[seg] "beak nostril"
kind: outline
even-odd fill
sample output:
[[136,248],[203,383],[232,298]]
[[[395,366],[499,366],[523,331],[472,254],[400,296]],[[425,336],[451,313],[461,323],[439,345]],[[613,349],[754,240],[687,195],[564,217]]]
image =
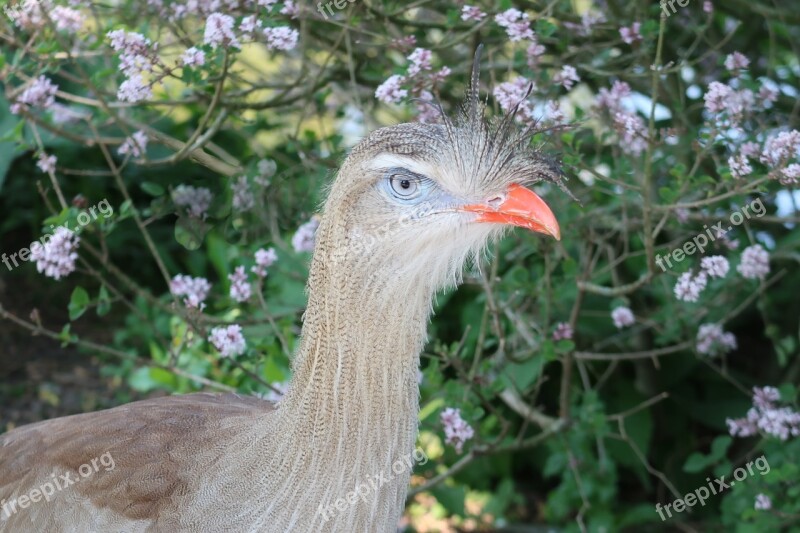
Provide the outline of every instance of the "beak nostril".
[[497,195],[487,200],[486,203],[490,206],[495,209],[498,209],[500,206],[505,200],[505,196],[501,195]]

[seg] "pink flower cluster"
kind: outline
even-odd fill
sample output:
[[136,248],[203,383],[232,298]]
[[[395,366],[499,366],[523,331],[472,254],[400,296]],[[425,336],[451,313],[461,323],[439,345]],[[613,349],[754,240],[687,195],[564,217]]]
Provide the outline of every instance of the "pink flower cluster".
[[56,156],[41,152],[38,157],[37,167],[43,172],[49,174],[54,172],[57,160]]
[[770,498],[766,495],[761,493],[756,496],[755,501],[754,508],[757,510],[770,510],[772,507],[772,502]]
[[527,14],[515,8],[511,8],[495,16],[495,20],[497,24],[504,28],[509,38],[513,42],[534,39],[534,33],[530,26],[530,21]]
[[736,270],[745,278],[750,279],[758,279],[763,280],[770,271],[769,260],[769,253],[759,244],[748,246],[742,253],[740,263]]
[[148,141],[147,135],[142,131],[140,130],[127,137],[118,149],[118,155],[125,155],[129,154],[135,158],[141,157],[145,152],[147,147]]
[[13,9],[6,10],[7,14],[16,26],[24,30],[33,30],[43,28],[48,22],[43,12],[47,12],[57,31],[73,34],[80,30],[84,22],[84,15],[79,11],[69,7],[57,5],[53,6],[49,0],[25,0],[16,4]]
[[721,326],[717,324],[704,324],[699,327],[696,339],[696,348],[699,353],[709,356],[715,356],[726,353],[737,348],[737,341],[735,336],[729,332],[724,332]]
[[196,218],[204,219],[212,201],[212,194],[209,188],[201,187],[197,187],[181,184],[173,190],[171,196],[174,203],[177,206],[186,208],[189,216]]
[[462,6],[461,19],[465,21],[474,21],[479,22],[484,19],[488,15],[479,8],[474,6],[467,5]]
[[213,48],[220,46],[225,47],[242,47],[234,32],[235,21],[232,16],[217,12],[211,14],[207,17],[204,32],[203,42]]
[[230,290],[230,297],[234,299],[237,303],[242,303],[248,300],[252,294],[252,288],[250,284],[247,280],[247,274],[243,266],[237,266],[233,274],[228,275],[228,278],[231,283]]
[[444,428],[446,439],[446,444],[453,445],[457,453],[462,453],[464,443],[474,437],[474,430],[467,422],[462,419],[460,409],[451,408],[447,408],[441,413],[440,418]]
[[717,81],[713,81],[709,84],[707,92],[704,96],[705,108],[713,121],[719,125],[739,128],[742,121],[755,107],[755,94],[750,90],[745,88],[738,90],[727,84]]
[[776,388],[767,386],[762,388],[753,387],[753,406],[748,411],[744,418],[736,419],[725,419],[731,436],[747,437],[762,434],[778,438],[784,442],[791,437],[800,436],[800,414],[789,407],[779,407],[777,403],[780,399],[780,393]]
[[35,108],[48,109],[55,103],[55,95],[59,87],[52,83],[49,79],[44,76],[40,76],[27,87],[10,107],[11,114],[18,114],[23,111],[28,111],[31,107]]
[[233,324],[225,327],[221,327],[213,328],[208,339],[219,352],[222,357],[232,357],[240,355],[244,353],[246,349],[246,342],[242,332],[241,326],[237,324]]
[[580,78],[575,68],[569,65],[564,65],[560,71],[554,76],[553,81],[556,83],[561,84],[564,88],[568,90],[572,88],[574,84],[580,81]]
[[78,235],[65,227],[59,226],[55,230],[51,237],[43,245],[37,241],[31,245],[31,252],[30,259],[36,263],[37,271],[56,280],[60,280],[75,271],[75,265],[78,255],[76,251],[79,246],[80,239]]
[[[375,96],[379,101],[390,104],[399,103],[411,93],[420,100],[416,102],[418,114],[418,121],[423,122],[435,122],[439,117],[436,106],[432,105],[435,96],[427,88],[431,88],[445,79],[451,73],[448,66],[434,72],[432,65],[432,52],[427,49],[417,47],[407,57],[409,64],[404,75],[392,75],[376,89]],[[409,86],[411,90],[404,88],[404,85]]]
[[632,44],[640,42],[643,40],[642,36],[640,32],[641,28],[641,22],[634,22],[631,26],[627,27],[622,27],[618,30],[623,41],[627,44]]
[[263,278],[267,276],[267,268],[268,268],[277,261],[277,255],[273,247],[268,249],[260,249],[255,252],[255,259],[256,265],[251,269],[258,277]]
[[784,131],[769,137],[765,143],[760,156],[760,161],[769,167],[771,175],[777,177],[783,184],[791,186],[797,185],[800,181],[800,131],[796,130]]
[[195,278],[187,275],[177,275],[170,281],[170,291],[172,295],[184,297],[184,304],[188,307],[196,308],[201,310],[205,308],[204,302],[208,295],[211,289],[211,284],[204,278],[199,277]]
[[309,221],[300,226],[293,236],[291,241],[293,247],[296,252],[311,252],[314,248],[316,232],[319,226],[319,217],[312,217]]
[[638,156],[646,150],[649,136],[647,125],[642,117],[635,112],[624,108],[621,101],[631,95],[631,88],[627,83],[620,81],[615,81],[610,89],[600,89],[596,99],[597,106],[602,110],[606,110],[612,120],[613,126],[620,138],[619,145],[624,153],[634,156]]
[[140,33],[115,30],[107,34],[111,47],[120,54],[120,69],[127,78],[118,88],[117,97],[120,101],[136,102],[151,99],[153,95],[151,84],[145,81],[144,73],[153,71],[158,61],[155,52],[157,46],[151,47],[151,41]]
[[612,310],[611,316],[614,324],[618,329],[631,326],[635,323],[635,318],[633,313],[629,307],[619,306]]
[[559,322],[556,326],[551,338],[555,341],[572,339],[574,334],[573,329],[569,323],[563,322]]
[[706,288],[709,277],[724,278],[729,271],[730,267],[729,261],[724,256],[711,256],[701,259],[701,271],[695,276],[691,271],[683,273],[679,278],[674,288],[674,294],[678,300],[689,302],[697,302],[702,291]]

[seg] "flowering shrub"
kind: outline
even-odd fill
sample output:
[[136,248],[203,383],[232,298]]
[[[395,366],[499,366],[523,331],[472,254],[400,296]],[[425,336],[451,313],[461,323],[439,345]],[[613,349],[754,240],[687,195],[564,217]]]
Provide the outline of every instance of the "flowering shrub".
[[[800,72],[795,46],[800,20],[793,9],[766,2],[699,2],[683,7],[656,3],[560,2],[351,2],[338,12],[292,1],[164,0],[104,2],[20,0],[7,5],[1,23],[0,180],[4,213],[3,263],[15,280],[44,275],[37,283],[68,285],[73,298],[51,304],[68,310],[70,324],[43,322],[0,306],[0,315],[24,328],[109,357],[108,369],[139,391],[187,392],[209,388],[278,400],[285,389],[305,302],[304,286],[326,182],[350,147],[377,125],[407,121],[436,122],[456,109],[468,80],[475,46],[484,43],[480,86],[492,117],[508,112],[520,126],[536,126],[532,141],[561,162],[576,200],[555,187],[539,186],[562,225],[558,244],[518,230],[497,245],[483,268],[469,268],[462,287],[439,298],[430,342],[422,356],[420,444],[431,461],[415,469],[405,522],[419,531],[491,528],[542,522],[572,530],[641,528],[661,521],[654,509],[763,453],[772,469],[671,520],[704,530],[743,525],[765,531],[797,523],[800,513],[797,393],[798,241],[800,134],[796,109]],[[89,321],[119,319],[109,347],[71,331],[72,323]],[[82,208],[107,197],[115,209],[84,224]],[[709,248],[700,250],[692,240],[701,235]],[[49,242],[26,248],[44,232]],[[740,212],[757,201],[765,211]]]

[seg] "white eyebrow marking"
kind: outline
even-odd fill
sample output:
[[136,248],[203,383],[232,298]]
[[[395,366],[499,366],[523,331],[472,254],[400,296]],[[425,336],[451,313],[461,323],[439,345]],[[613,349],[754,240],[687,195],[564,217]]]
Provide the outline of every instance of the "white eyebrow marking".
[[395,167],[399,167],[407,169],[413,172],[430,178],[434,172],[433,167],[426,163],[413,158],[396,154],[382,153],[361,165],[366,170],[375,170]]

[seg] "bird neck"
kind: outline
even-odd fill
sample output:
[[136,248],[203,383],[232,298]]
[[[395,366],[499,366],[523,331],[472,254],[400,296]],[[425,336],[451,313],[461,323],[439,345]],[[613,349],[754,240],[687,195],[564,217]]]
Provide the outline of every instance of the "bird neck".
[[[284,467],[296,477],[292,480],[293,494],[303,494],[306,509],[317,509],[322,516],[319,524],[337,530],[384,530],[394,530],[402,510],[413,464],[419,406],[418,377],[419,354],[425,343],[432,296],[430,285],[422,282],[409,286],[408,281],[393,276],[393,270],[383,254],[345,254],[338,256],[327,248],[324,240],[318,241],[309,278],[309,301],[305,315],[301,342],[293,364],[293,377],[288,391],[279,404],[272,428],[283,442],[277,449],[303,446],[308,453],[291,455],[296,463]],[[345,511],[340,511],[337,504],[355,490],[369,493],[354,504],[347,502]]]

